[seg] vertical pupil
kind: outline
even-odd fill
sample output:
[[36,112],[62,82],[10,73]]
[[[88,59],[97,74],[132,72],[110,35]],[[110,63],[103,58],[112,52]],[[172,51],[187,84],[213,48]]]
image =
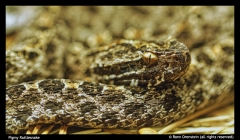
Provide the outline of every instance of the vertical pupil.
[[151,59],[151,53],[149,57],[148,65],[150,65]]

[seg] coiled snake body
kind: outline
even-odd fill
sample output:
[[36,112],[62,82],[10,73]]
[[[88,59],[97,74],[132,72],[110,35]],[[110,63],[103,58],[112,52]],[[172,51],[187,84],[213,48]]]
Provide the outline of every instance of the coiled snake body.
[[[230,37],[189,52],[185,45],[172,38],[158,39],[154,41],[127,40],[121,39],[109,45],[83,51],[83,45],[78,42],[66,44],[66,42],[71,42],[64,29],[68,30],[67,26],[62,25],[61,21],[51,17],[50,19],[56,22],[56,27],[50,26],[48,21],[47,27],[43,28],[35,28],[41,26],[32,24],[27,31],[23,32],[24,36],[20,34],[20,40],[23,40],[23,45],[16,49],[7,50],[6,55],[7,88],[6,91],[6,133],[19,133],[20,130],[28,129],[29,125],[44,124],[56,124],[77,125],[82,127],[101,128],[137,128],[147,126],[154,126],[158,125],[163,126],[180,119],[200,109],[221,101],[231,95],[233,88],[234,69],[233,64],[233,41]],[[74,66],[72,62],[79,66],[73,69],[65,68],[65,74],[72,79],[55,79],[62,77],[62,73],[58,72],[59,65],[63,63]],[[74,77],[69,72],[79,71],[81,77],[83,75],[85,80],[73,80],[78,78],[78,76]],[[30,81],[32,82],[21,83],[25,81]],[[77,56],[74,54],[81,52]]]

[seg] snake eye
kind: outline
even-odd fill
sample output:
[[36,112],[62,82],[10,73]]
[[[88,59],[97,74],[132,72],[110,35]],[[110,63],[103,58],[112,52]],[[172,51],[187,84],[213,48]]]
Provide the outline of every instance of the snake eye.
[[158,61],[157,55],[151,52],[145,52],[142,57],[143,61],[149,66],[150,66],[157,63]]

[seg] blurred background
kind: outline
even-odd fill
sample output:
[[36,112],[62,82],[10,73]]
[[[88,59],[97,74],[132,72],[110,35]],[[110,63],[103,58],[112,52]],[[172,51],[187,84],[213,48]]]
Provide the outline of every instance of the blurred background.
[[[118,38],[139,39],[146,39],[144,40],[154,39],[161,36],[171,36],[176,38],[191,48],[199,47],[211,41],[234,35],[234,6],[78,6],[62,7],[54,6],[50,7],[28,6],[6,6],[6,36],[11,35],[23,29],[40,16],[42,16],[41,22],[49,20],[47,14],[53,15],[52,17],[63,20],[72,30],[72,39],[84,42],[88,45],[100,45],[112,42],[112,39]],[[43,10],[46,15],[43,15]]]

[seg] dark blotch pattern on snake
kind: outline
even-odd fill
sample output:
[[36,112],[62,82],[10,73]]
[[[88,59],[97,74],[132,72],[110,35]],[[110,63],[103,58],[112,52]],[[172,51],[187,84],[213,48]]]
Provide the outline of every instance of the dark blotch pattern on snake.
[[[25,30],[21,32],[13,43],[12,48],[6,51],[6,81],[7,85],[6,94],[6,133],[18,133],[22,130],[28,129],[29,125],[44,124],[56,124],[77,125],[82,127],[99,128],[137,128],[147,126],[164,126],[180,119],[198,110],[213,104],[218,103],[232,95],[234,84],[234,44],[231,34],[219,39],[199,47],[188,50],[184,44],[170,37],[158,36],[146,37],[142,36],[135,39],[131,39],[128,34],[123,35],[124,39],[117,40],[110,43],[113,39],[119,37],[116,31],[109,29],[110,31],[88,38],[88,42],[81,41],[85,37],[79,38],[76,31],[81,24],[76,25],[71,22],[74,19],[68,19],[72,16],[70,11],[77,7],[70,7],[56,8],[50,7],[43,10],[35,21]],[[95,44],[94,41],[99,41],[100,38],[104,42]],[[94,15],[94,11],[90,10],[89,15]],[[60,13],[69,13],[69,17]],[[133,28],[128,28],[124,33],[128,32]],[[178,35],[173,37],[182,39]],[[84,27],[81,32],[88,29]]]

